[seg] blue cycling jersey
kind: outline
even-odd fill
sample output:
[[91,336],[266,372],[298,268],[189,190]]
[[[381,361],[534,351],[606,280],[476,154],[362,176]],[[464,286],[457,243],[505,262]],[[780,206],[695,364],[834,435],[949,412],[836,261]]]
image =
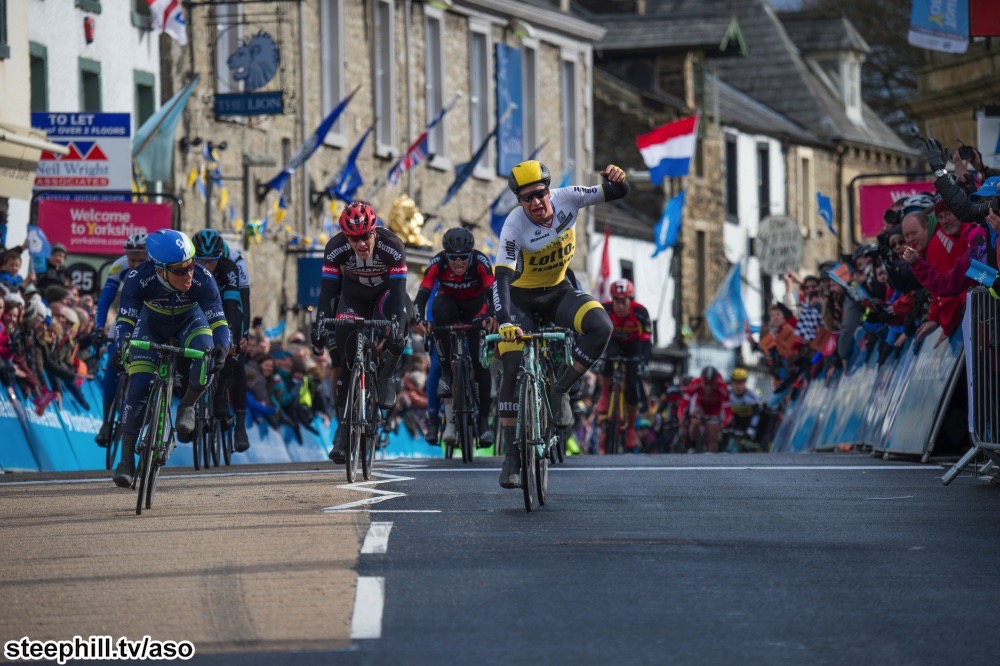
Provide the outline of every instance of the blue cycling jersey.
[[152,262],[146,262],[128,273],[121,291],[119,312],[115,329],[115,340],[120,348],[125,338],[132,333],[141,312],[146,311],[149,317],[169,325],[173,319],[183,319],[183,315],[197,307],[201,308],[212,331],[215,345],[229,347],[231,343],[231,333],[227,324],[218,287],[212,274],[202,266],[196,264],[191,288],[185,292],[170,290],[159,281]]

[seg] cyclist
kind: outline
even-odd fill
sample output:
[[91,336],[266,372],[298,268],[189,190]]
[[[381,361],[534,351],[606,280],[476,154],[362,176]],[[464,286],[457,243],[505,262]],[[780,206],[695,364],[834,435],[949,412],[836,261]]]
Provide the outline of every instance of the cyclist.
[[[424,321],[425,307],[435,284],[439,286],[432,305],[433,322],[439,325],[471,324],[480,320],[483,327],[493,330],[496,324],[488,308],[486,293],[494,284],[492,264],[487,256],[474,248],[475,240],[473,234],[466,228],[453,228],[446,232],[442,240],[443,250],[433,257],[427,266],[414,305],[417,328],[425,336],[432,327]],[[488,368],[483,368],[479,360],[480,337],[478,331],[470,330],[467,335],[479,400],[479,420],[480,446],[492,445],[493,435],[488,423],[491,393],[491,377]],[[442,436],[445,443],[454,443],[456,438],[454,418],[452,410],[453,400],[451,357],[451,336],[443,334],[434,338],[443,373],[436,389],[445,406],[445,428]],[[432,413],[429,433],[437,431],[437,415]]]
[[732,428],[745,432],[749,439],[754,437],[759,416],[759,411],[763,401],[759,393],[747,387],[748,372],[745,368],[737,367],[732,373],[730,380],[730,408],[733,415]]
[[[575,186],[550,190],[551,174],[545,165],[534,159],[514,165],[507,184],[521,204],[507,215],[501,231],[493,292],[494,308],[503,340],[498,347],[503,366],[499,400],[502,434],[508,443],[513,444],[517,418],[516,384],[523,346],[515,341],[523,331],[532,331],[536,314],[542,322],[574,330],[573,364],[563,372],[551,389],[553,421],[557,427],[568,427],[574,421],[568,392],[601,356],[612,333],[612,322],[599,302],[591,296],[572,287],[566,279],[566,273],[576,247],[575,228],[581,208],[625,197],[629,190],[624,170],[610,164],[601,173],[603,184],[593,187]],[[507,449],[499,484],[506,489],[520,486],[520,459],[516,447],[511,445]]]
[[683,423],[682,430],[686,435],[689,447],[698,440],[699,431],[704,427],[704,440],[708,451],[715,453],[718,449],[720,427],[727,427],[732,419],[729,389],[718,370],[712,366],[706,366],[700,375],[689,383],[678,411],[678,416]]
[[213,275],[222,300],[222,307],[231,333],[233,345],[226,360],[215,389],[215,417],[222,419],[229,419],[229,407],[231,403],[235,419],[235,430],[233,440],[233,451],[244,452],[250,447],[246,427],[246,380],[245,369],[239,355],[238,341],[243,340],[245,319],[243,311],[244,289],[240,288],[240,272],[236,264],[224,256],[225,243],[217,231],[203,228],[192,237],[195,249],[195,260]]
[[[98,299],[95,323],[101,334],[105,332],[108,313],[117,298],[125,276],[140,265],[148,260],[146,245],[147,233],[138,232],[129,236],[124,243],[124,255],[115,260],[111,265],[104,285]],[[119,374],[109,362],[102,381],[103,405],[104,421],[95,439],[99,446],[107,446],[112,424],[108,421],[111,405],[118,388]],[[115,359],[117,352],[117,347],[112,339],[107,351],[108,359]]]
[[[610,290],[612,301],[603,304],[613,324],[613,334],[604,355],[607,360],[616,356],[641,359],[639,361],[626,363],[625,378],[626,427],[625,448],[631,450],[635,448],[637,441],[635,426],[643,391],[640,380],[640,365],[648,366],[652,350],[652,325],[647,309],[634,301],[634,285],[630,280],[620,279],[611,284]],[[595,410],[599,414],[606,414],[609,407],[613,368],[612,362],[604,362],[600,380],[602,392]]]
[[247,261],[238,250],[232,248],[223,239],[223,257],[233,262],[239,271],[239,287],[241,295],[243,317],[242,336],[234,336],[235,341],[239,343],[241,350],[245,352],[246,343],[252,327],[251,323],[250,290],[251,286]]
[[[210,353],[215,364],[222,363],[229,351],[231,336],[224,314],[219,293],[212,275],[194,262],[195,250],[190,238],[180,230],[164,229],[149,235],[147,239],[148,261],[129,272],[123,284],[115,333],[116,344],[121,349],[129,338],[164,343],[174,336],[184,346]],[[122,418],[122,457],[115,470],[114,483],[121,487],[130,487],[135,471],[134,451],[158,357],[156,352],[133,350],[128,367],[130,383]],[[204,361],[190,363],[187,388],[177,410],[175,428],[181,436],[193,432],[195,425],[194,406],[204,389],[201,383],[201,365]]]
[[[377,217],[373,208],[365,203],[355,200],[345,208],[338,219],[342,231],[328,241],[325,249],[321,288],[317,313],[317,325],[312,334],[313,350],[322,354],[322,348],[328,344],[325,335],[320,335],[322,320],[336,314],[337,318],[395,318],[398,326],[385,337],[381,363],[377,377],[379,406],[388,410],[396,401],[395,370],[403,351],[412,305],[405,291],[407,268],[404,244],[393,232],[376,226]],[[349,365],[354,361],[358,336],[348,326],[335,330],[336,348],[338,352],[340,373],[337,380],[338,427],[329,457],[335,463],[345,463],[349,429],[345,424],[347,389],[343,383],[350,378]]]

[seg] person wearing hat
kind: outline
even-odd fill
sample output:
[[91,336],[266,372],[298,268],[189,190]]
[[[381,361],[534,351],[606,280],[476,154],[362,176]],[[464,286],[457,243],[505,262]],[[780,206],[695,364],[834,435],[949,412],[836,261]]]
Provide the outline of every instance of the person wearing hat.
[[67,258],[67,250],[64,244],[56,242],[51,245],[51,255],[46,261],[46,270],[38,277],[37,282],[39,289],[43,291],[48,287],[52,285],[69,286],[70,282],[67,273],[63,267]]

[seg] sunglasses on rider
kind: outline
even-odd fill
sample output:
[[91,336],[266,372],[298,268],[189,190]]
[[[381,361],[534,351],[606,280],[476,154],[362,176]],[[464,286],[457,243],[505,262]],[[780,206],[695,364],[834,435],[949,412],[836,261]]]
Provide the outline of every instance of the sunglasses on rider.
[[523,203],[529,203],[535,200],[543,200],[549,193],[549,188],[541,188],[543,189],[536,190],[529,193],[518,195],[518,199]]
[[195,265],[193,263],[185,267],[181,267],[169,268],[167,270],[174,275],[178,276],[182,276],[194,273],[195,269]]
[[468,253],[460,254],[449,254],[445,255],[449,261],[464,262],[468,261],[472,255]]

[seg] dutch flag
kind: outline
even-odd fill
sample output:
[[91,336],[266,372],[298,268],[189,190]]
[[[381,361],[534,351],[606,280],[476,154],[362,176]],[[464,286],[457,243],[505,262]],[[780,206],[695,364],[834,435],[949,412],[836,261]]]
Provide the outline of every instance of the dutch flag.
[[661,126],[648,133],[637,137],[637,145],[645,163],[650,170],[651,182],[660,186],[664,177],[681,177],[688,174],[691,159],[696,150],[698,116],[696,115]]

